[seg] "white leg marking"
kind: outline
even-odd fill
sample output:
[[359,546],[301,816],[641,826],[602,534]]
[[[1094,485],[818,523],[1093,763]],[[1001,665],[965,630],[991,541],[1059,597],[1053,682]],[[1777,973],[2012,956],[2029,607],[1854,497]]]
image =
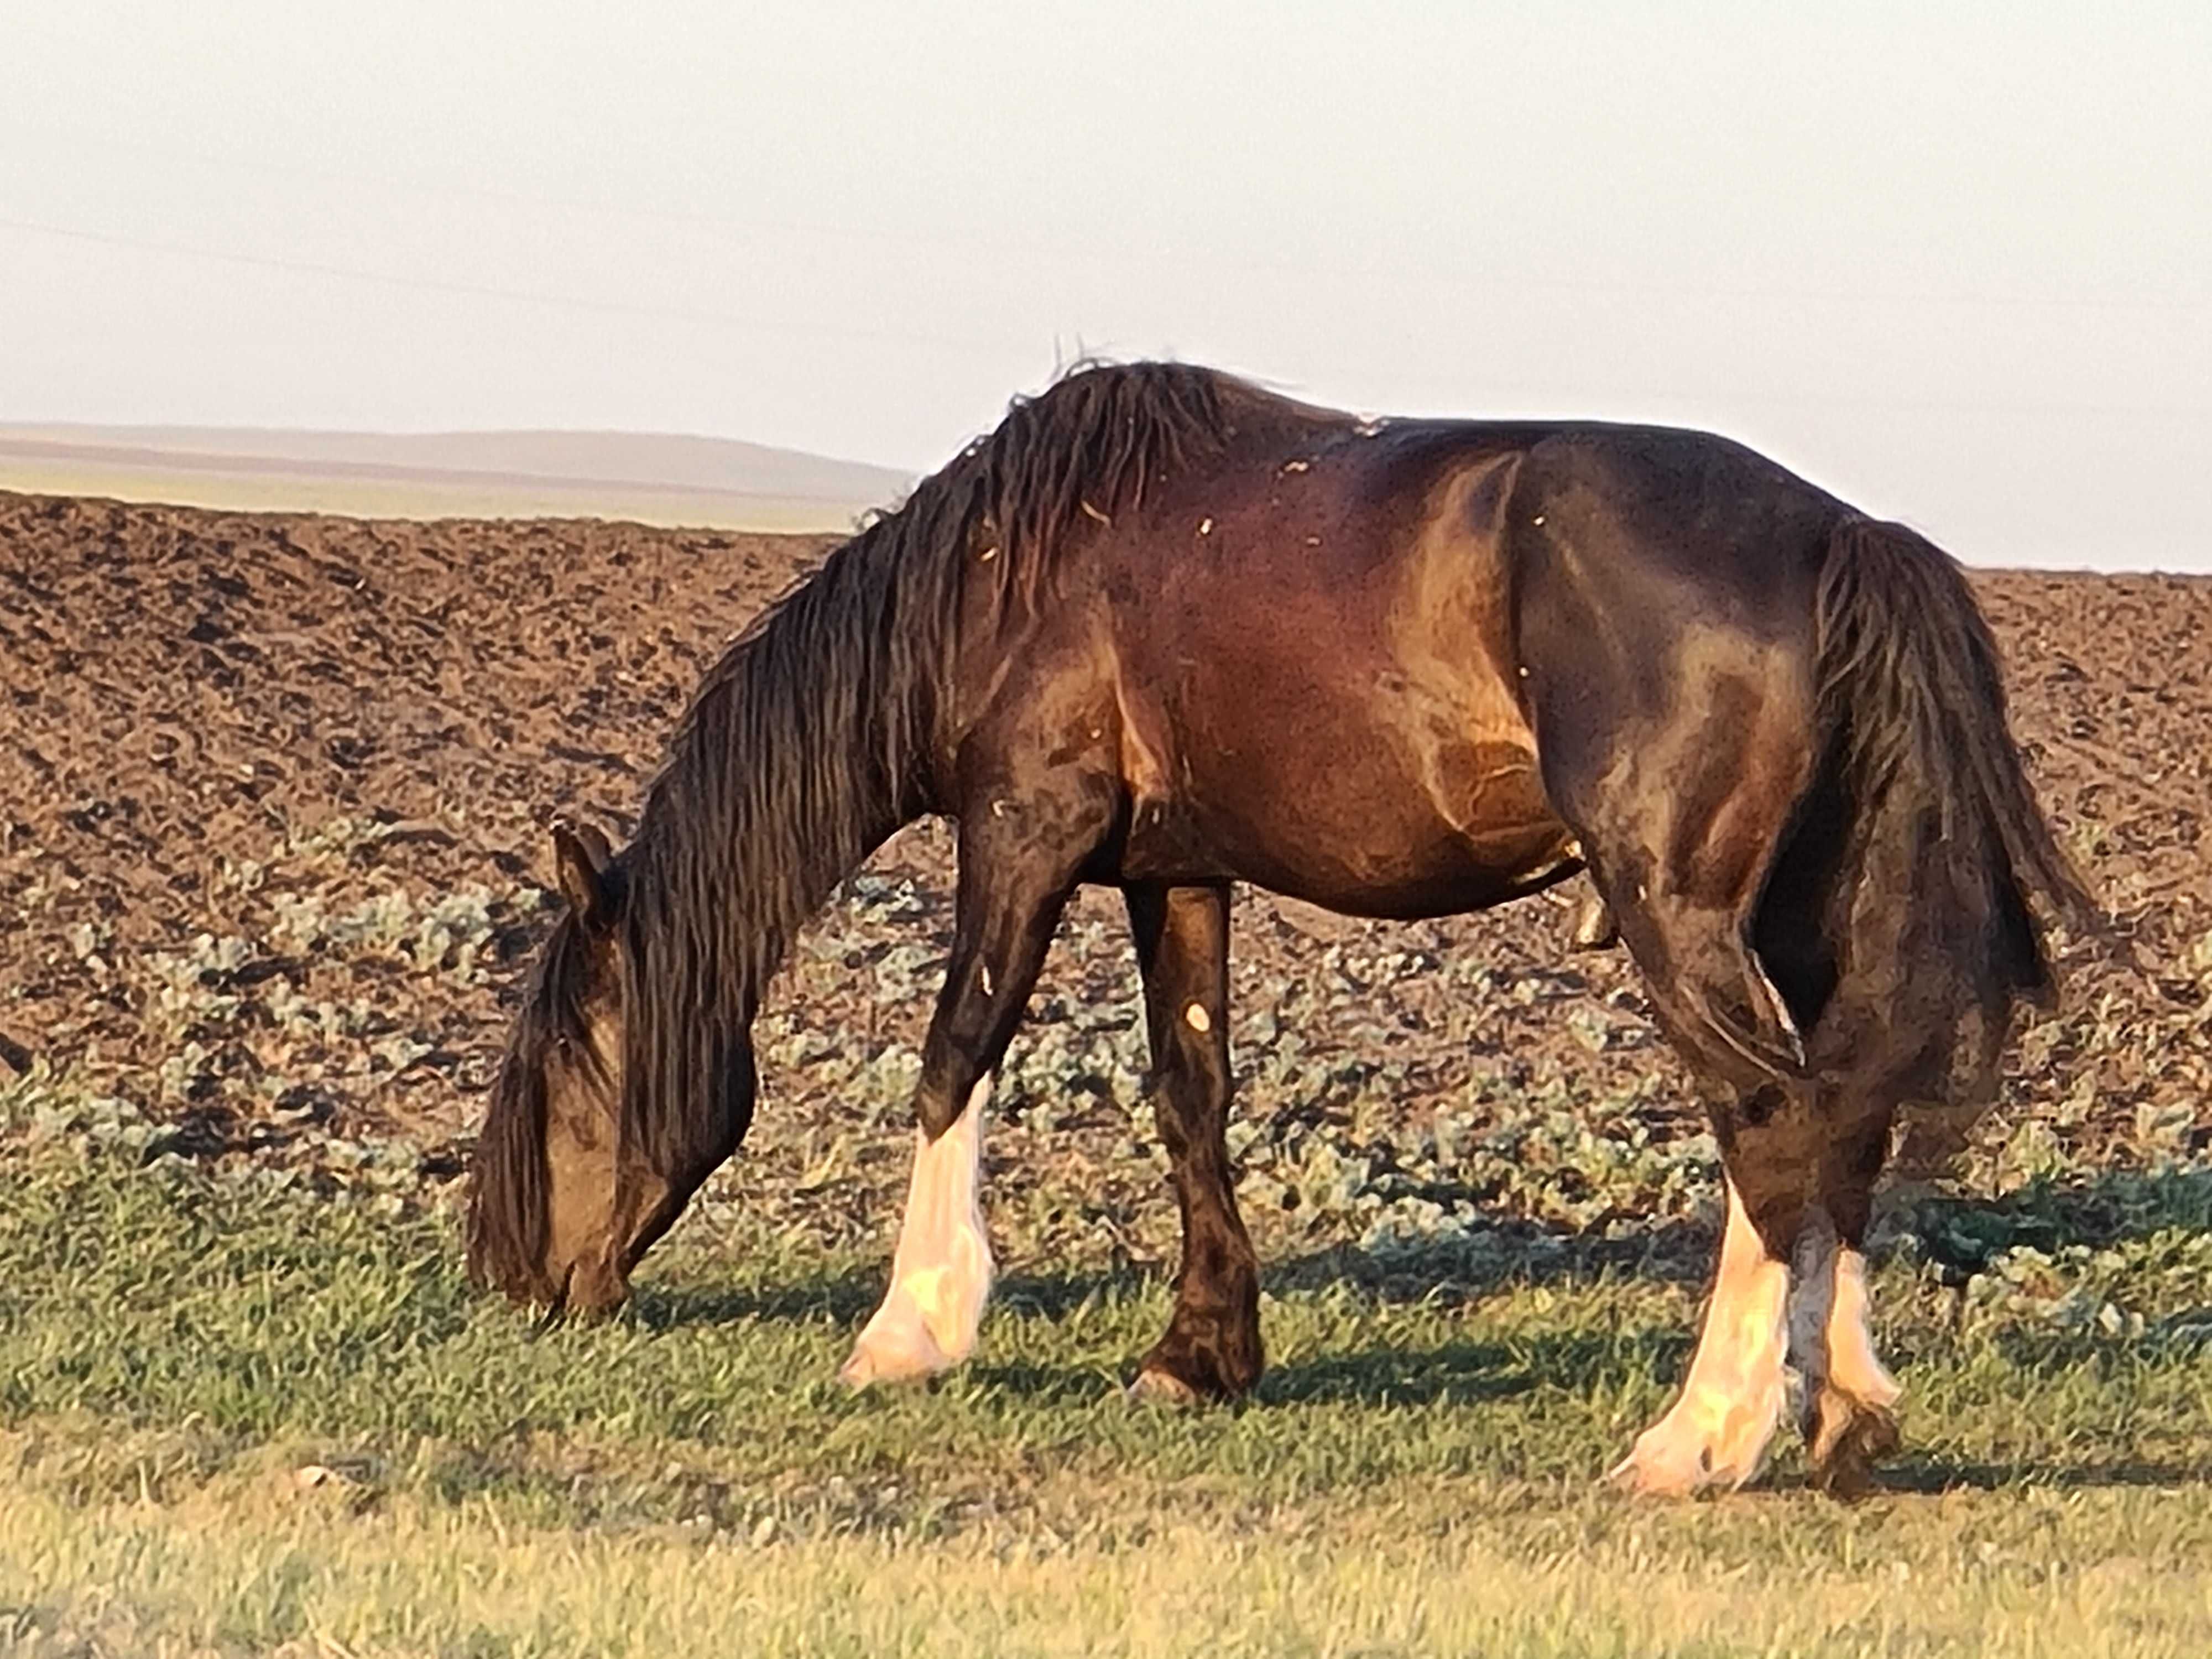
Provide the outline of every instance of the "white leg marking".
[[1800,1421],[1810,1428],[1815,1402],[1828,1384],[1832,1364],[1829,1335],[1834,1305],[1840,1241],[1826,1211],[1817,1207],[1808,1211],[1791,1261],[1791,1286],[1787,1304],[1788,1365],[1796,1371],[1800,1394]]
[[923,1377],[957,1364],[971,1352],[991,1285],[994,1266],[980,1205],[979,1177],[981,1121],[991,1088],[988,1077],[975,1086],[964,1112],[933,1145],[918,1130],[916,1155],[887,1297],[862,1331],[839,1375],[849,1385]]
[[1671,1408],[1638,1437],[1631,1453],[1608,1477],[1640,1492],[1682,1496],[1708,1486],[1737,1487],[1757,1475],[1780,1419],[1785,1395],[1786,1319],[1790,1283],[1789,1264],[1768,1257],[1731,1182],[1727,1225],[1716,1283],[1699,1341],[1680,1395]]
[[1818,1372],[1808,1365],[1803,1420],[1815,1485],[1836,1497],[1850,1500],[1869,1489],[1873,1466],[1899,1449],[1899,1439],[1893,1408],[1902,1391],[1876,1356],[1869,1328],[1864,1258],[1856,1249],[1832,1249],[1818,1346],[1823,1366]]
[[1895,1406],[1903,1389],[1882,1364],[1875,1347],[1869,1321],[1870,1300],[1866,1280],[1866,1262],[1862,1252],[1845,1247],[1837,1252],[1833,1300],[1827,1325],[1828,1380],[1830,1385],[1861,1402],[1886,1411]]

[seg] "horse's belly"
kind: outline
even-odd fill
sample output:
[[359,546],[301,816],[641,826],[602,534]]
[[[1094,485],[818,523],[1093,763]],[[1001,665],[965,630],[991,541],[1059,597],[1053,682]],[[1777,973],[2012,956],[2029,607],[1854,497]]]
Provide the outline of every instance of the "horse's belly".
[[1478,908],[1540,886],[1571,864],[1574,841],[1547,799],[1507,641],[1504,573],[1473,495],[1497,469],[1471,466],[1422,483],[1428,516],[1408,523],[1392,514],[1296,520],[1294,488],[1271,484],[1266,505],[1225,512],[1205,557],[1133,568],[1124,583],[1133,592],[1165,595],[1127,605],[1117,621],[1114,654],[1133,814],[1127,851],[1133,872],[1168,879],[1183,869],[1239,878],[1346,912],[1411,916]]
[[1125,873],[1143,878],[1238,878],[1346,914],[1407,917],[1446,915],[1486,908],[1546,884],[1573,866],[1574,837],[1549,805],[1530,746],[1473,735],[1410,742],[1406,730],[1308,719],[1273,731],[1248,729],[1235,740],[1187,749],[1169,787],[1138,794],[1125,853]]

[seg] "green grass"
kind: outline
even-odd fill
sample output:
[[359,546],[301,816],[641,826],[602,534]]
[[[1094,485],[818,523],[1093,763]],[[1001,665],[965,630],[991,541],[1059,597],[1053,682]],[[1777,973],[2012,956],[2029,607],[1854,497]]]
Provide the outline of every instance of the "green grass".
[[1930,1210],[1881,1275],[1881,1340],[1907,1381],[1910,1453],[1870,1502],[1848,1511],[1806,1493],[1790,1453],[1760,1491],[1699,1505],[1653,1505],[1595,1489],[1595,1478],[1668,1397],[1697,1310],[1691,1287],[1548,1252],[1472,1283],[1453,1261],[1312,1261],[1279,1280],[1263,1310],[1273,1369],[1257,1399],[1242,1407],[1182,1413],[1125,1404],[1117,1384],[1166,1318],[1165,1289],[1146,1279],[1014,1273],[987,1322],[977,1360],[930,1389],[848,1395],[832,1374],[880,1282],[881,1263],[799,1253],[764,1225],[685,1230],[653,1259],[635,1313],[605,1327],[544,1334],[462,1284],[451,1216],[392,1199],[322,1200],[264,1182],[52,1149],[0,1163],[0,1651],[348,1653],[1032,1652],[2212,1652],[2212,1181],[2201,1170],[2080,1188],[2030,1188],[1990,1211]]

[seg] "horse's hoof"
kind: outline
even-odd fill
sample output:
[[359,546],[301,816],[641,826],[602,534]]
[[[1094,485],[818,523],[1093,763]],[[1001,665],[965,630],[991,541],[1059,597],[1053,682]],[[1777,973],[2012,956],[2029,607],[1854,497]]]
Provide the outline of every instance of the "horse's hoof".
[[1695,1418],[1671,1413],[1639,1436],[1630,1453],[1605,1476],[1606,1484],[1642,1497],[1679,1498],[1736,1491],[1759,1476],[1778,1413],[1771,1410],[1741,1413],[1718,1435],[1705,1433]]
[[887,1344],[857,1345],[837,1372],[838,1381],[854,1391],[878,1383],[907,1383],[924,1381],[945,1367],[944,1358],[930,1344],[924,1352]]
[[1607,1473],[1600,1483],[1632,1496],[1646,1498],[1676,1500],[1695,1498],[1717,1487],[1731,1488],[1736,1482],[1717,1478],[1701,1462],[1694,1465],[1643,1456],[1632,1452]]
[[1822,1417],[1810,1445],[1811,1483],[1817,1491],[1846,1504],[1859,1501],[1873,1489],[1875,1468],[1901,1449],[1902,1439],[1894,1413],[1881,1407],[1855,1401],[1845,1403],[1840,1411],[1824,1401]]
[[1149,1367],[1143,1370],[1125,1391],[1125,1398],[1132,1402],[1182,1407],[1194,1407],[1200,1402],[1201,1397],[1198,1390],[1188,1382],[1167,1371]]
[[1633,1496],[1646,1498],[1683,1498],[1696,1496],[1705,1485],[1703,1474],[1674,1467],[1641,1456],[1633,1450],[1602,1476],[1600,1484]]

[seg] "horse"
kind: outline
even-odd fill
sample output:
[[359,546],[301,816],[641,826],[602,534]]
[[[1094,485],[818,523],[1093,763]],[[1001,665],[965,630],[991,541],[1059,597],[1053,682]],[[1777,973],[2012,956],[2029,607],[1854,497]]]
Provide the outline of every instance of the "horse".
[[2017,1009],[2054,997],[2046,916],[2094,926],[2098,912],[2038,806],[2008,726],[1996,647],[1957,564],[1911,529],[1870,518],[1735,441],[1651,425],[1358,418],[1187,363],[1086,364],[1052,383],[847,541],[738,637],[702,679],[620,852],[588,829],[553,829],[561,913],[534,964],[475,1150],[466,1252],[472,1278],[548,1315],[602,1316],[627,1297],[630,1272],[745,1133],[756,1100],[750,1022],[793,933],[878,844],[925,813],[957,825],[957,926],[921,1060],[914,1169],[888,1290],[842,1370],[854,1385],[929,1376],[971,1352],[994,1268],[977,1194],[981,1127],[992,1085],[1065,905],[1079,883],[1121,890],[1143,985],[1155,1105],[1182,1228],[1172,1313],[1130,1389],[1178,1402],[1243,1395],[1262,1374],[1258,1263],[1232,1189],[1227,967],[1231,884],[1243,881],[1350,915],[1423,919],[1498,906],[1589,872],[1588,943],[1618,933],[1709,1112],[1723,1167],[1726,1224],[1700,1336],[1678,1396],[1613,1472],[1630,1488],[1668,1495],[1739,1486],[1761,1469],[1795,1376],[1816,1484],[1848,1495],[1897,1444],[1898,1386],[1872,1346],[1863,1243],[1894,1120],[1914,1102],[1986,1103]]

